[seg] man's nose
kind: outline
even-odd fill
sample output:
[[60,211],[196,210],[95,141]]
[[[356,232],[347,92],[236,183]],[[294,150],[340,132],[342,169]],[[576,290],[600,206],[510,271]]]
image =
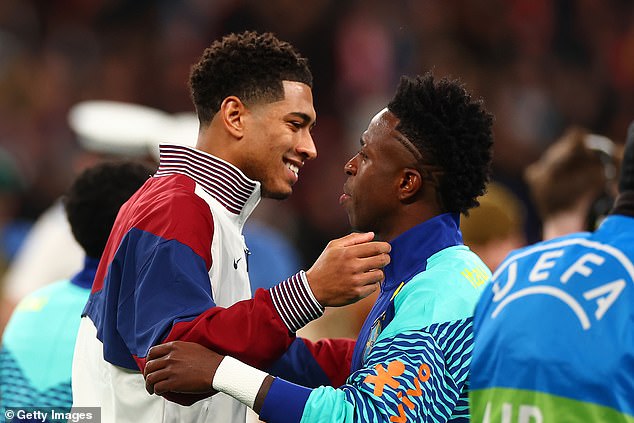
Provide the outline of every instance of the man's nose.
[[306,135],[303,136],[297,148],[298,152],[304,156],[306,160],[311,160],[317,158],[317,152],[315,144],[312,136],[310,132],[306,130]]
[[344,173],[349,176],[351,176],[355,174],[356,173],[355,160],[357,156],[356,154],[355,156],[348,161],[344,166]]

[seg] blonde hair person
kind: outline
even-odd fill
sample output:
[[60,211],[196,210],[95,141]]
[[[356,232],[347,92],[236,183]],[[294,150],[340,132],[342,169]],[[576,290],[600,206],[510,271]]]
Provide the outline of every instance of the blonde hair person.
[[460,226],[465,244],[469,246],[485,263],[493,271],[497,268],[507,254],[514,249],[524,246],[526,242],[524,231],[525,215],[524,206],[516,195],[511,190],[496,182],[491,182],[487,187],[487,193],[478,198],[480,205],[470,211],[468,216],[462,217]]

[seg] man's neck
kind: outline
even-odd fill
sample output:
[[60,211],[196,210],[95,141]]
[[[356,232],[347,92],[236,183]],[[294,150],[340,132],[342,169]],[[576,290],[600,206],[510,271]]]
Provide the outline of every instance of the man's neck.
[[572,233],[585,230],[585,216],[575,210],[570,211],[564,211],[550,217],[543,222],[543,240],[547,240]]

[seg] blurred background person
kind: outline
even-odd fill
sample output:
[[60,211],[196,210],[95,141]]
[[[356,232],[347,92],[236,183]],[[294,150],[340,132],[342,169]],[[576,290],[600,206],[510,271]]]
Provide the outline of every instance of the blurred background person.
[[468,216],[462,216],[460,226],[465,244],[480,257],[489,268],[494,271],[510,251],[526,245],[525,232],[525,213],[524,206],[514,193],[499,183],[492,182],[487,185],[487,190],[485,194],[477,199],[481,205],[470,210]]
[[508,256],[495,273],[477,305],[474,320],[474,340],[470,379],[471,384],[470,403],[474,422],[631,422],[634,418],[634,340],[631,333],[634,319],[634,165],[634,121],[629,128],[618,186],[618,195],[612,209],[600,226],[593,232],[579,232],[541,242],[513,252]]
[[[98,163],[118,158],[128,158],[155,167],[148,149],[149,142],[158,143],[155,137],[157,128],[164,127],[169,115],[156,109],[128,103],[103,101],[79,102],[69,110],[68,121],[81,148],[75,152],[69,165],[77,175]],[[9,315],[18,302],[26,295],[45,285],[75,273],[82,268],[85,252],[73,236],[61,199],[59,197],[43,212],[29,229],[22,240],[19,249],[9,264],[4,275],[4,294],[2,300],[3,319],[0,315],[0,336]]]
[[617,191],[617,173],[620,160],[620,151],[610,139],[596,134],[592,134],[583,128],[574,127],[567,130],[564,135],[545,151],[541,158],[526,169],[525,177],[541,219],[543,240],[546,240],[574,232],[595,230],[612,207]]
[[[68,412],[72,404],[71,387],[71,370],[74,346],[82,311],[88,298],[97,266],[120,206],[150,177],[153,169],[139,163],[129,162],[108,162],[91,167],[80,174],[63,199],[64,206],[74,237],[84,251],[83,268],[71,278],[60,280],[37,290],[22,299],[12,315],[3,337],[0,352],[0,407],[52,407],[61,412]],[[5,410],[0,410],[3,417]]]

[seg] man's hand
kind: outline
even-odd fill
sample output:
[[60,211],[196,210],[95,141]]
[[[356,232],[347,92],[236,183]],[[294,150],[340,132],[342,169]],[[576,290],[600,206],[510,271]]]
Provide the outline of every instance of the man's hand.
[[182,393],[204,393],[215,394],[212,385],[214,375],[223,357],[216,353],[196,343],[176,341],[152,347],[148,353],[144,374],[147,393],[161,395],[169,392]]
[[330,242],[315,263],[306,273],[307,278],[314,295],[321,305],[334,307],[346,305],[357,301],[369,295],[376,290],[377,284],[385,278],[382,268],[390,262],[389,254],[391,247],[387,242],[372,241],[375,235],[371,233],[354,233]]

